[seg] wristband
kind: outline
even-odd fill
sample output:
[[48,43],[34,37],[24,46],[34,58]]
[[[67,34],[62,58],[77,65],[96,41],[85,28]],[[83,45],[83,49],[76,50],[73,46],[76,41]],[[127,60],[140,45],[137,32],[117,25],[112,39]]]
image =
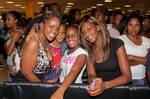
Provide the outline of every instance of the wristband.
[[104,82],[105,90],[109,88],[108,83],[109,82]]

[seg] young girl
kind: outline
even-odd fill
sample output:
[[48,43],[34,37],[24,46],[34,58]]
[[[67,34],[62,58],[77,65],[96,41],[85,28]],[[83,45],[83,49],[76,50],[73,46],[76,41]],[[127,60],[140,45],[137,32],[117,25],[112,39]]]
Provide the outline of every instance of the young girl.
[[60,82],[62,82],[62,84],[51,97],[50,99],[63,99],[63,96],[68,87],[73,83],[82,83],[82,79],[81,78],[87,62],[87,58],[88,54],[84,49],[80,47],[81,42],[80,41],[80,35],[78,31],[78,28],[74,25],[70,26],[69,26],[66,31],[66,41],[68,45],[69,49],[65,52],[64,56],[62,57],[60,65],[62,70],[61,73],[60,78]]
[[53,58],[53,62],[52,60],[50,70],[45,76],[45,81],[48,81],[49,83],[53,83],[57,82],[59,74],[60,74],[60,61],[62,56],[61,49],[62,51],[62,46],[61,46],[63,39],[64,41],[65,36],[65,32],[66,28],[65,25],[61,24],[58,34],[55,39],[52,43],[50,43],[48,47],[51,52],[52,50]]
[[[16,43],[20,43],[18,42],[23,38],[24,32],[22,24],[23,24],[22,21],[22,17],[20,13],[16,11],[9,11],[6,16],[6,24],[9,29],[8,34],[7,33],[8,38],[9,38],[5,44],[5,48],[7,55],[7,60],[6,62],[10,69],[10,77],[14,78],[16,74],[16,73],[20,67],[19,64],[20,66],[20,57],[17,62],[16,60],[15,62],[15,58],[16,54],[20,54],[18,52],[18,48],[16,47]],[[19,68],[17,70],[16,72],[16,68]],[[17,67],[16,66],[17,64]]]

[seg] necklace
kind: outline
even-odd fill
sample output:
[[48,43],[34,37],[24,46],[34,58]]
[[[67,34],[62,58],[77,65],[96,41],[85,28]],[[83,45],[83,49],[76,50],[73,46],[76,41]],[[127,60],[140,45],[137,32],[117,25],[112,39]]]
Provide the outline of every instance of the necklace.
[[53,59],[53,52],[50,50],[48,46],[49,44],[45,37],[44,38],[44,34],[43,36],[39,31],[39,37],[38,35],[40,45],[43,47],[45,51],[49,61],[52,61]]

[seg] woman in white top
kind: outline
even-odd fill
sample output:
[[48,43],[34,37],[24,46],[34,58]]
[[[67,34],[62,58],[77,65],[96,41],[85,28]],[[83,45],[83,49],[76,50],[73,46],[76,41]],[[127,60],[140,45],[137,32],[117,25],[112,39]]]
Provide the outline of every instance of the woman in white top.
[[69,26],[66,31],[66,41],[68,45],[69,48],[65,53],[61,60],[61,63],[60,63],[62,70],[60,77],[60,82],[62,82],[62,84],[51,97],[50,99],[63,99],[63,96],[65,92],[72,83],[82,83],[82,79],[81,78],[87,62],[87,58],[88,54],[87,53],[84,49],[80,47],[81,42],[80,41],[80,35],[78,31],[78,27],[74,25],[70,26]]
[[132,84],[135,85],[142,85],[146,84],[145,75],[145,65],[147,58],[148,49],[150,48],[150,40],[147,38],[143,36],[139,35],[141,30],[141,24],[142,22],[139,16],[137,15],[131,15],[128,20],[127,23],[125,34],[123,34],[123,35],[119,37],[124,42],[126,51],[128,56],[129,63],[131,67],[132,79]]
[[[10,74],[12,77],[16,75],[14,74],[18,71],[14,70],[16,69],[16,63],[17,64],[21,64],[19,63],[20,59],[19,61],[15,61],[16,54],[18,54],[18,49],[16,47],[16,43],[20,43],[19,42],[23,36],[23,26],[22,17],[20,13],[16,11],[9,11],[6,16],[6,24],[9,29],[8,34],[9,38],[6,43],[5,45],[5,49],[7,53],[8,57],[7,55],[7,65],[9,66],[10,70]],[[19,65],[17,67],[18,69],[19,67]]]

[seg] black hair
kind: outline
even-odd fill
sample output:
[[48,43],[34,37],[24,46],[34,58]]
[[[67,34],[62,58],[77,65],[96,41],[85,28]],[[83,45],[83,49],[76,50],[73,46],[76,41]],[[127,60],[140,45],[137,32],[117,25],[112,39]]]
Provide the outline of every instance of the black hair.
[[80,12],[78,13],[81,14],[81,10],[79,9],[71,9],[69,13],[68,19],[67,22],[68,25],[77,24],[79,24],[79,22],[76,22],[75,18],[76,12]]
[[50,4],[45,4],[42,8],[41,13],[45,13],[46,11],[50,11]]
[[139,15],[134,13],[132,14],[128,17],[127,23],[129,23],[130,20],[134,18],[138,19],[138,22],[139,20],[141,27],[142,25],[142,17]]
[[63,14],[61,18],[63,24],[67,25],[68,14]]
[[[56,14],[60,17],[61,17],[61,13],[62,15],[61,10],[61,6],[57,3],[51,3],[49,7],[49,11],[51,11]],[[60,12],[59,13],[54,11],[54,9],[56,9]]]
[[127,25],[127,17],[125,16],[121,19],[118,29],[121,35],[124,34],[125,28]]
[[42,18],[41,22],[45,22],[44,21],[49,19],[50,18],[54,16],[57,17],[61,22],[61,19],[59,15],[50,11],[46,11],[48,12],[42,14]]
[[131,20],[132,19],[137,19],[139,21],[141,28],[140,27],[140,32],[138,33],[141,33],[142,29],[142,17],[138,14],[133,12],[128,18],[127,21],[127,25]]
[[[51,10],[55,7],[56,7],[61,10],[61,7],[56,3],[52,3],[50,4],[45,4],[42,8],[42,9],[40,13],[41,13],[41,15],[36,17],[31,21],[27,24],[27,27],[25,31],[25,38],[27,36],[32,27],[35,23],[41,23],[44,18],[43,19],[43,15],[45,18],[46,15],[44,14],[48,11],[51,11],[52,13],[56,13],[52,11],[54,10]],[[62,16],[58,15],[56,15],[60,17]],[[61,13],[61,12],[60,11],[60,13]]]
[[98,7],[94,9],[91,10],[91,16],[95,17],[96,12],[99,11],[101,12],[106,16],[110,15],[109,14],[108,10],[105,6],[102,6]]
[[118,15],[124,16],[122,15],[124,14],[120,11],[114,11],[112,15],[114,17]]
[[8,15],[12,15],[16,20],[17,18],[17,25],[23,27],[24,25],[22,20],[22,16],[19,12],[15,11],[10,11],[6,14]]

